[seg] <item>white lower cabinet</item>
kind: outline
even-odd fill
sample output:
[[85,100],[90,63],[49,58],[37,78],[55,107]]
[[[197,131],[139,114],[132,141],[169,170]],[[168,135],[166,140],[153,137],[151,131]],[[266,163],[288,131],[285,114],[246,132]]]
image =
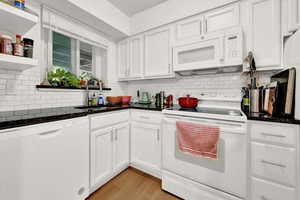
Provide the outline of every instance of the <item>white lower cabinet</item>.
[[122,170],[128,166],[129,164],[129,160],[130,154],[129,156],[130,147],[129,149],[130,143],[130,130],[129,123],[124,123],[117,126],[115,126],[113,131],[114,137],[114,142],[115,140],[114,147],[114,153],[115,157],[114,162],[114,170],[118,172]]
[[[130,127],[128,122],[129,118],[127,117],[123,118],[119,118],[119,116],[128,114],[128,111],[124,112],[120,112],[112,113],[96,116],[91,116],[91,127],[97,127],[91,130],[91,157],[90,161],[91,165],[90,182],[90,194],[96,190],[107,182],[116,175],[129,166],[129,149]],[[110,118],[110,121],[106,121],[104,124],[102,120]],[[96,125],[101,124],[101,127]]]
[[0,199],[13,200],[59,200],[63,199],[82,200],[88,196],[89,178],[89,146],[88,117],[74,119],[32,126],[19,128],[15,130],[7,130],[1,133],[0,140],[0,156],[1,160],[0,169]]
[[250,169],[248,179],[250,191],[249,189],[249,200],[297,200],[300,198],[300,172],[299,174],[300,162],[299,148],[300,144],[299,129],[297,125],[263,122],[249,121],[249,134],[250,132],[249,141],[249,163]]
[[95,190],[102,185],[111,178],[113,170],[113,129],[111,128],[107,128],[107,129],[96,131],[91,133],[91,190]]
[[161,155],[160,144],[160,128],[156,125],[151,125],[143,123],[137,123],[133,122],[131,128],[131,162],[134,166],[155,176],[160,176]]

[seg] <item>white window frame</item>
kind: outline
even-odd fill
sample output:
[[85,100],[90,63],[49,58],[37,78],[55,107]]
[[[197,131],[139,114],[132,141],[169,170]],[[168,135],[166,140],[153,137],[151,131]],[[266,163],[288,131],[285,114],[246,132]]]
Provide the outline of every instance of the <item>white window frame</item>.
[[[97,70],[95,66],[99,66],[103,67],[103,63],[97,63],[97,61],[96,57],[101,56],[100,54],[99,56],[96,49],[101,47],[94,46],[91,44],[72,37],[63,33],[57,32],[67,37],[71,38],[71,55],[72,61],[71,59],[72,68],[71,72],[78,76],[80,76],[82,72],[86,72],[80,69],[80,42],[82,42],[88,44],[92,46],[92,73],[94,77],[99,78],[104,78],[102,73],[99,74],[97,73],[102,71],[102,69]],[[47,48],[46,47],[47,55],[47,71],[51,71],[54,68],[53,63],[53,32],[56,32],[55,30],[45,29],[44,28],[45,37]]]

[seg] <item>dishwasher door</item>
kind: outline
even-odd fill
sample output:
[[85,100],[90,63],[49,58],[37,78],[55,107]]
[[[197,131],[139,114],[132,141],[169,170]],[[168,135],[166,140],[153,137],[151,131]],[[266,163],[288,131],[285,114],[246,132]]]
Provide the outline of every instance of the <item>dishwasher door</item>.
[[[238,123],[214,120],[205,120],[180,117],[164,117],[162,128],[163,137],[162,152],[163,150],[162,162],[163,169],[199,183],[219,190],[242,198],[246,197],[246,123]],[[220,127],[220,136],[218,152],[218,159],[214,160],[197,156],[190,154],[181,152],[178,147],[176,133],[176,121],[181,121],[204,125],[216,126]]]

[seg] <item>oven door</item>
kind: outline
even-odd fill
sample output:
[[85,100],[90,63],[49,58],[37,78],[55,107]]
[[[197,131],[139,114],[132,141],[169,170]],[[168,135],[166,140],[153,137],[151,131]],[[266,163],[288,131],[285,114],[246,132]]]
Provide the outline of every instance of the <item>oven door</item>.
[[[224,121],[199,119],[181,117],[173,117],[165,117],[163,121],[163,142],[162,146],[163,150],[163,156],[162,160],[163,164],[163,169],[207,186],[209,186],[219,190],[242,198],[246,198],[246,125],[242,123],[228,122]],[[205,125],[211,125],[220,127],[221,132],[218,153],[218,160],[214,160],[193,155],[181,152],[177,146],[176,131],[176,122],[177,120]]]

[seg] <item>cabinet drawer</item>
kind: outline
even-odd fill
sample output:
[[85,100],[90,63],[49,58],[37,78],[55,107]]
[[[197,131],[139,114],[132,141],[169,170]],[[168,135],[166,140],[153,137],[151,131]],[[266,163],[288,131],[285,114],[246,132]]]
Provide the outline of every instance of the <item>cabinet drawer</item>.
[[116,112],[114,113],[104,114],[96,116],[92,116],[91,119],[91,129],[93,130],[104,127],[109,126],[123,122],[125,122],[129,120],[129,112],[128,110],[126,111]]
[[138,121],[147,123],[151,123],[160,124],[162,119],[162,117],[161,113],[157,112],[158,113],[149,111],[148,112],[146,111],[139,111],[133,110],[132,113],[132,120],[134,121]]
[[290,188],[262,180],[254,178],[252,178],[252,200],[296,200],[296,192],[294,188]]
[[295,149],[291,148],[287,148],[274,146],[270,145],[256,143],[252,143],[251,148],[252,146],[252,166],[253,174],[270,180],[289,185],[294,186],[296,185],[296,153]]
[[294,125],[287,126],[279,125],[271,124],[273,125],[267,124],[252,124],[251,127],[251,139],[256,140],[258,140],[268,142],[277,143],[275,144],[290,145],[295,146],[297,141],[296,130],[297,130]]

